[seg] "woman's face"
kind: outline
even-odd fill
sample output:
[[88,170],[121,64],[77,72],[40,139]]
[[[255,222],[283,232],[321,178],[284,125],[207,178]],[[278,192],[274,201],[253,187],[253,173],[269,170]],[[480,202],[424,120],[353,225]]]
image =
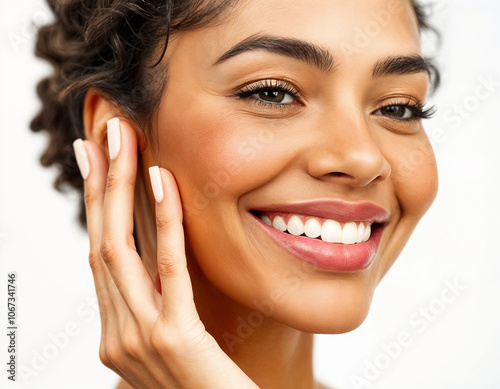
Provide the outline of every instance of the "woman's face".
[[158,128],[160,151],[154,163],[171,170],[177,180],[183,203],[189,260],[196,262],[206,278],[226,296],[248,308],[258,310],[276,320],[303,331],[321,333],[345,332],[356,328],[366,317],[375,287],[396,259],[417,223],[434,199],[437,189],[437,174],[434,156],[418,115],[427,93],[428,75],[421,57],[418,28],[410,1],[397,0],[349,1],[320,0],[304,1],[278,0],[247,0],[240,2],[221,25],[178,34],[168,47],[167,58],[170,79],[159,110]]

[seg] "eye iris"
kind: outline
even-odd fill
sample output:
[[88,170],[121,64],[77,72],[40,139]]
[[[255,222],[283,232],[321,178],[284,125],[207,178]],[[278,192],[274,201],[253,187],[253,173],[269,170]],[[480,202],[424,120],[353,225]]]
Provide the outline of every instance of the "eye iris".
[[390,106],[384,107],[383,111],[387,116],[391,116],[400,118],[404,118],[407,113],[406,111],[406,107],[399,105],[392,105]]
[[279,103],[283,101],[285,97],[285,92],[274,89],[275,90],[271,89],[267,90],[264,90],[258,93],[260,99],[267,101],[277,103]]

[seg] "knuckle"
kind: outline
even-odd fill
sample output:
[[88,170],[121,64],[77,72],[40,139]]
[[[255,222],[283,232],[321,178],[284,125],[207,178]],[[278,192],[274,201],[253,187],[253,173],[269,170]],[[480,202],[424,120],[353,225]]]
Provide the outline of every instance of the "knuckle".
[[107,367],[111,369],[114,367],[114,366],[108,356],[105,344],[103,343],[101,343],[99,350],[99,358],[102,364]]
[[117,189],[120,185],[124,185],[128,188],[134,189],[135,185],[135,178],[124,175],[114,171],[108,172],[106,187],[106,191],[111,192]]
[[116,251],[117,251],[116,247],[112,240],[110,238],[106,238],[101,241],[100,246],[100,254],[103,260],[108,264],[113,263],[113,261],[116,255]]
[[109,192],[113,191],[114,190],[118,187],[120,180],[120,175],[115,172],[109,172],[107,177],[106,186],[106,191]]
[[94,251],[94,250],[89,253],[89,264],[91,269],[93,273],[100,270],[101,268],[101,264],[102,258],[101,260],[101,255],[98,251]]
[[99,353],[99,357],[104,365],[111,368],[116,367],[122,367],[134,360],[142,360],[144,355],[147,351],[148,347],[144,343],[140,332],[135,326],[126,325],[124,329],[116,331],[113,331],[113,335],[106,337],[106,340],[101,342]]
[[107,340],[105,347],[105,353],[106,355],[105,360],[107,359],[112,366],[123,366],[125,359],[121,344],[120,342],[116,341],[111,341]]
[[165,216],[157,216],[156,220],[156,224],[157,228],[161,230],[168,229],[168,228],[171,224],[171,219]]
[[174,226],[183,224],[182,216],[178,217],[170,216],[166,216],[158,215],[156,219],[156,225],[158,229],[162,230],[166,230]]
[[84,202],[88,208],[92,203],[93,203],[96,197],[96,195],[94,191],[88,187],[85,187],[84,194]]
[[178,273],[179,269],[179,263],[175,259],[172,252],[163,248],[158,254],[158,261],[157,266],[159,275],[163,277],[170,277]]
[[141,352],[144,348],[142,347],[142,343],[137,335],[133,334],[128,335],[123,337],[122,340],[123,353],[129,358],[136,360],[140,359]]

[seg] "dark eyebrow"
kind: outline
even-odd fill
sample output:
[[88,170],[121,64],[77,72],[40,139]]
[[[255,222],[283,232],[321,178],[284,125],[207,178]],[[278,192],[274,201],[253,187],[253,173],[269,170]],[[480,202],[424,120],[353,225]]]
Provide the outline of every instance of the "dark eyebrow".
[[431,74],[431,67],[426,59],[425,59],[419,55],[414,55],[412,56],[393,56],[378,61],[373,68],[372,75],[373,77],[377,77],[393,75],[403,75],[424,72]]
[[316,44],[298,39],[268,35],[255,34],[238,43],[222,55],[214,64],[215,65],[235,56],[248,51],[263,50],[274,53],[287,56],[307,63],[325,72],[333,72],[335,65],[333,55],[327,50]]

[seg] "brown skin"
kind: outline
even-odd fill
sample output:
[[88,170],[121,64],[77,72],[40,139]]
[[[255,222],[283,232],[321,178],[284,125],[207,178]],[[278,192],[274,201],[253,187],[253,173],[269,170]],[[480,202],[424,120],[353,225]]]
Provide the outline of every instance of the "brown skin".
[[[275,0],[271,9],[266,0],[247,0],[220,26],[179,33],[169,44],[166,59],[169,70],[169,83],[160,106],[158,119],[159,152],[148,144],[137,129],[140,153],[135,203],[135,216],[143,262],[152,278],[156,271],[156,239],[153,215],[155,207],[147,172],[149,166],[158,165],[171,171],[177,182],[183,205],[187,257],[197,310],[208,332],[213,335],[223,350],[262,388],[313,388],[315,384],[312,366],[313,333],[342,333],[356,329],[367,315],[375,288],[394,262],[420,219],[432,203],[437,191],[437,172],[434,156],[420,121],[402,122],[375,112],[384,105],[406,103],[409,96],[414,101],[425,101],[428,85],[427,73],[372,78],[372,68],[377,61],[388,56],[421,54],[417,23],[409,1],[402,1],[400,9],[363,50],[348,56],[341,43],[354,41],[357,30],[373,20],[373,12],[389,7],[390,0],[352,1],[313,0],[304,5],[303,1]],[[391,214],[376,259],[368,269],[352,273],[329,272],[313,268],[287,253],[250,222],[249,210],[270,204],[307,201],[316,199],[339,199],[352,202],[371,201],[385,208]],[[330,75],[298,60],[264,51],[246,52],[213,67],[215,60],[232,46],[257,32],[306,40],[328,49],[335,56],[336,68]],[[231,95],[237,87],[257,81],[283,79],[302,91],[299,100],[282,109],[264,107]],[[87,96],[85,111],[86,136],[106,149],[105,121],[121,113],[93,91]],[[259,310],[253,302],[271,301],[273,314],[263,313],[264,323],[253,327],[252,335],[240,342],[228,341],[227,334],[237,336],[241,318],[247,323],[250,314]],[[230,160],[239,171],[210,198],[202,194],[218,173],[227,171]]]

